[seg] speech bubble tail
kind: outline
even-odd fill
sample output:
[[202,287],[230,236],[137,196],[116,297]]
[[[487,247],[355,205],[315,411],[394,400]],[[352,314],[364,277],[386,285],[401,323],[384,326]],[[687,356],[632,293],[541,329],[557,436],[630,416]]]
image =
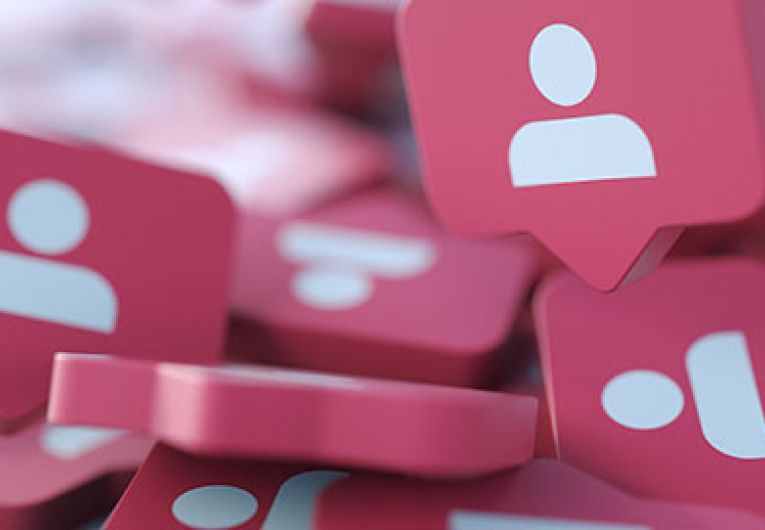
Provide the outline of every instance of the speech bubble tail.
[[625,231],[625,226],[620,226],[618,230],[604,230],[598,233],[578,233],[573,230],[565,234],[558,230],[549,234],[535,232],[536,237],[555,254],[574,272],[595,289],[606,292],[610,292],[646,276],[658,266],[683,232],[682,227],[670,227],[647,233],[643,231]]

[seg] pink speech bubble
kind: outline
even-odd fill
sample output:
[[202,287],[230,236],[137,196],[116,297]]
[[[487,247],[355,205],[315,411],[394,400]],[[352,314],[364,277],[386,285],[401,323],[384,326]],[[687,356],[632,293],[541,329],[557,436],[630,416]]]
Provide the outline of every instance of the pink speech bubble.
[[400,19],[400,45],[430,199],[441,220],[455,231],[479,236],[526,232],[534,235],[591,285],[607,291],[650,271],[664,256],[685,226],[733,221],[751,215],[763,202],[763,136],[758,73],[753,66],[763,54],[762,7],[759,2],[687,2],[580,0],[546,0],[524,3],[488,0],[479,5],[463,0],[411,0]]

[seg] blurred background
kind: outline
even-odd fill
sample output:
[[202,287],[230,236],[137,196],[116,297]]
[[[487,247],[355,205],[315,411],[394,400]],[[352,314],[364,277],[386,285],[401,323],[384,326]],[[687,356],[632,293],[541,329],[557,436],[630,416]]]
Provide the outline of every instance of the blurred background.
[[[0,127],[67,143],[96,144],[156,163],[203,173],[221,182],[243,214],[272,220],[297,216],[368,187],[391,186],[425,204],[395,43],[395,13],[400,0],[132,0],[114,3],[101,0],[1,0],[0,5]],[[470,385],[543,395],[529,305],[526,297],[504,344],[506,367],[499,375]],[[734,226],[688,230],[674,251],[674,256],[732,253],[764,256],[761,216]],[[229,355],[236,357],[252,343],[248,324],[233,318]],[[555,456],[548,418],[540,428],[537,457]],[[526,291],[544,274],[559,266],[556,259],[534,244],[540,266]]]

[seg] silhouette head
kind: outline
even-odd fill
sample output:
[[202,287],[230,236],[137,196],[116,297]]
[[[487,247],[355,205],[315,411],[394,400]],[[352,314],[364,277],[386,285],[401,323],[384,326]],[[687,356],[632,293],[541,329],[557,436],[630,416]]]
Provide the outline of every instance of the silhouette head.
[[11,232],[16,239],[29,250],[46,255],[56,255],[65,253],[77,247],[85,237],[89,229],[90,219],[89,211],[86,203],[79,193],[70,185],[59,180],[49,179],[40,179],[26,183],[15,192],[9,203],[7,211],[7,221]]
[[531,46],[529,61],[531,74],[535,84],[542,95],[555,104],[566,107],[574,106],[584,101],[592,92],[597,76],[597,66],[595,54],[588,40],[580,31],[566,24],[554,24],[546,27],[537,34]]

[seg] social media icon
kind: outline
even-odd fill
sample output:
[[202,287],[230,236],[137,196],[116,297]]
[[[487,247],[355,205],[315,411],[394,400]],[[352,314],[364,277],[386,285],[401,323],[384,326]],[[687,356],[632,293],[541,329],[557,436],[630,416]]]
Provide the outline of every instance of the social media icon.
[[560,458],[642,496],[716,504],[763,512],[755,487],[765,464],[765,419],[762,402],[763,387],[762,352],[765,345],[759,322],[764,309],[761,296],[765,293],[765,269],[758,262],[732,258],[668,264],[647,279],[610,296],[593,291],[570,275],[561,275],[547,283],[535,301],[537,324],[541,332],[542,360]]
[[317,309],[348,309],[362,305],[374,295],[374,275],[389,279],[404,279],[419,276],[432,267],[437,258],[435,246],[426,239],[408,239],[391,235],[359,231],[337,227],[301,222],[289,224],[282,229],[277,237],[277,244],[282,257],[294,263],[303,264],[304,269],[296,274],[292,283],[293,294],[302,302]]
[[[765,419],[745,335],[740,332],[720,332],[704,336],[693,344],[686,355],[686,369],[702,432],[708,443],[722,454],[739,459],[765,459]],[[613,421],[628,428],[643,430],[658,429],[672,424],[684,408],[685,398],[678,384],[663,374],[647,370],[636,370],[619,374],[606,385],[602,395],[604,410]]]
[[491,376],[536,273],[536,255],[526,240],[474,241],[448,235],[437,226],[420,202],[402,192],[386,187],[363,192],[313,210],[310,214],[277,220],[250,215],[241,222],[233,301],[238,326],[230,349],[243,358],[348,374],[465,386],[482,386]]
[[222,354],[227,315],[234,218],[232,204],[221,187],[210,179],[146,164],[98,148],[69,146],[0,131],[0,146],[6,154],[4,177],[0,185],[0,210],[3,214],[0,230],[0,332],[6,339],[6,352],[0,359],[0,423],[15,422],[45,405],[53,356],[60,349],[87,352],[109,351],[121,356],[211,363]]
[[713,530],[719,528],[759,529],[765,525],[765,519],[749,512],[683,503],[667,503],[629,495],[607,483],[594,478],[577,469],[553,460],[534,460],[524,466],[485,478],[458,482],[433,482],[404,480],[399,477],[356,473],[329,486],[318,499],[315,529],[320,530],[388,530],[392,528],[415,528],[422,530],[670,530],[689,528]]
[[[0,311],[13,315],[108,334],[113,332],[117,325],[118,305],[117,296],[113,287],[103,275],[85,267],[71,265],[43,258],[0,250],[0,274],[5,286],[0,301]],[[89,229],[90,217],[87,205],[76,190],[62,181],[50,180],[36,180],[23,185],[11,198],[6,215],[9,229],[17,241],[28,250],[44,256],[54,256],[72,251],[83,241]]]
[[[650,140],[636,122],[621,114],[602,114],[591,116],[567,118],[530,123],[523,126],[511,139],[509,153],[510,172],[514,187],[526,187],[616,179],[656,177],[657,172]],[[539,92],[553,104],[565,107],[577,106],[590,96],[597,79],[597,64],[594,52],[588,39],[574,27],[564,24],[555,24],[545,27],[535,38],[530,49],[530,68],[533,80]]]
[[[238,527],[251,521],[260,507],[257,498],[244,488],[224,485],[208,485],[193,488],[178,496],[173,503],[171,510],[176,521],[193,528],[210,528],[221,529]],[[313,508],[317,496],[330,484],[345,477],[348,473],[327,471],[307,471],[292,476],[283,482],[260,530],[276,530],[289,528],[300,530],[311,530],[313,522]]]
[[762,207],[765,170],[760,152],[763,139],[756,64],[763,18],[754,3],[741,2],[696,4],[685,0],[669,7],[658,0],[614,5],[606,0],[550,0],[522,3],[489,0],[478,6],[464,0],[411,0],[400,12],[399,41],[409,100],[419,144],[428,197],[442,223],[457,233],[475,235],[532,234],[589,284],[606,292],[647,275],[659,264],[686,226],[726,223],[748,217]]
[[233,528],[268,530],[313,530],[318,499],[329,486],[347,478],[349,474],[343,471],[311,469],[246,461],[200,458],[180,452],[159,444],[151,453],[105,527],[114,530],[134,528],[137,524],[161,528],[199,528],[223,530]]
[[[537,399],[530,396],[320,373],[256,365],[204,366],[136,361],[76,354],[57,354],[48,413],[50,420],[67,425],[85,425],[134,430],[191,453],[221,457],[278,459],[336,466],[353,466],[425,477],[464,478],[505,469],[528,461],[533,455],[537,421]],[[118,405],[128,399],[131,403],[129,410]],[[263,425],[269,425],[269,436],[262,436]],[[245,409],[247,421],[237,412]],[[177,396],[186,396],[180,406]],[[377,413],[367,414],[371,406]]]
[[147,455],[152,445],[151,441],[123,431],[82,427],[67,427],[51,425],[38,419],[15,432],[0,437],[0,461],[5,472],[0,480],[0,525],[4,528],[32,529],[52,527],[75,528],[107,510],[118,499],[119,491],[112,484],[135,470]]
[[88,427],[47,425],[40,438],[40,445],[45,452],[60,459],[69,460],[78,458],[127,434],[125,431],[114,429],[103,429]]

